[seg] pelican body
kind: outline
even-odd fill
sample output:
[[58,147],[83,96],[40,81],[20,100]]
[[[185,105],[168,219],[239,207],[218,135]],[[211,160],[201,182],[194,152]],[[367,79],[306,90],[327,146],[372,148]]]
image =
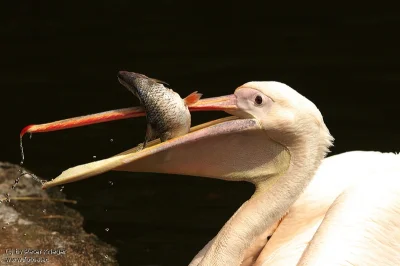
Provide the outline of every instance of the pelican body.
[[249,82],[237,88],[233,95],[203,99],[188,107],[190,111],[221,110],[233,115],[190,128],[189,133],[162,143],[158,140],[151,141],[146,149],[139,150],[135,148],[106,159],[70,168],[54,179],[44,184],[45,188],[85,179],[112,170],[121,171],[177,174],[235,181],[248,181],[255,185],[255,192],[226,223],[219,232],[192,260],[190,266],[298,265],[400,265],[400,155],[365,152],[354,152],[338,155],[325,159],[333,140],[317,107],[309,100],[287,85],[277,82]]

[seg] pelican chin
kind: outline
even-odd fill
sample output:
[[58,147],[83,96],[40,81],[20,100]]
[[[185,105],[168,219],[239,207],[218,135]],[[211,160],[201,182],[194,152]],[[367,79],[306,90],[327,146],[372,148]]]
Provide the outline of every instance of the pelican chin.
[[[235,181],[244,180],[255,184],[256,190],[253,196],[240,207],[219,232],[195,257],[189,265],[329,265],[328,257],[322,251],[316,252],[324,239],[328,243],[339,243],[318,231],[333,225],[329,220],[324,220],[330,206],[337,200],[347,203],[348,198],[339,197],[355,179],[355,175],[340,182],[333,178],[323,179],[317,171],[329,150],[333,140],[318,109],[313,103],[285,84],[277,82],[249,82],[236,89],[234,95],[203,99],[188,108],[192,111],[217,110],[228,112],[231,116],[192,127],[189,133],[162,143],[158,140],[150,142],[146,149],[140,150],[135,148],[109,158],[68,169],[55,179],[44,184],[44,188],[80,180],[111,170],[124,171],[165,173],[214,178]],[[358,265],[363,258],[350,259],[351,254],[343,252],[334,258],[338,263],[350,261]],[[335,181],[329,188],[315,188],[321,179],[328,183]],[[400,258],[398,254],[391,254],[388,261],[393,262]],[[400,233],[394,237],[390,243],[400,243]],[[346,239],[346,244],[356,242],[357,236],[351,239]],[[391,215],[398,220],[399,213]],[[287,247],[287,253],[279,253]],[[333,214],[341,212],[334,208]],[[317,181],[312,180],[315,175]],[[318,191],[325,191],[324,195]],[[291,246],[291,241],[296,244]]]

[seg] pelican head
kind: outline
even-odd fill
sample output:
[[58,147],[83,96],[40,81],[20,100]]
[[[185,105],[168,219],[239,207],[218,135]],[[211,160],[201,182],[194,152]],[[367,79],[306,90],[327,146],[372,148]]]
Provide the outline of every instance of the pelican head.
[[[244,180],[255,184],[256,190],[253,196],[237,211],[203,252],[201,257],[196,257],[192,265],[240,265],[245,257],[246,251],[256,238],[283,216],[309,183],[332,143],[332,138],[317,107],[310,101],[285,84],[277,82],[249,82],[237,88],[232,95],[203,99],[188,107],[190,111],[221,110],[234,115],[193,127],[189,133],[162,143],[158,140],[150,142],[145,149],[134,148],[110,158],[70,168],[54,179],[44,184],[43,188],[71,182],[97,175],[111,170],[137,172],[147,172],[176,174],[214,178],[235,181]],[[143,110],[134,109],[138,112],[131,117],[143,115]]]
[[299,141],[304,141],[308,139],[320,139],[322,145],[326,147],[331,141],[328,129],[325,125],[321,114],[315,104],[285,84],[278,82],[249,82],[236,89],[235,94],[237,101],[237,106],[238,110],[234,114],[240,118],[251,117],[257,120],[270,137],[276,141],[288,147]]

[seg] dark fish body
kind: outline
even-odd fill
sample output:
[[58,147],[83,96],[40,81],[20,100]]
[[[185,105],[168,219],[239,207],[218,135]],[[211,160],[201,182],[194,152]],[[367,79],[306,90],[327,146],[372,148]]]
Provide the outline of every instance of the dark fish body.
[[150,141],[159,137],[162,142],[185,134],[189,132],[191,124],[191,117],[188,106],[200,99],[201,95],[196,92],[183,99],[181,98],[179,94],[164,86],[165,82],[150,78],[138,73],[123,71],[118,72],[118,78],[120,83],[131,91],[140,101],[146,111],[147,127],[145,142],[143,146],[144,148],[149,140]]

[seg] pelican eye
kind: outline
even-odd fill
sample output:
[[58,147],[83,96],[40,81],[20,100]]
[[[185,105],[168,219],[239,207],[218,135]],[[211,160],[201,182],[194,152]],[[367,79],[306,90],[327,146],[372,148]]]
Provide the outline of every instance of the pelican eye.
[[261,105],[263,103],[263,99],[262,96],[258,95],[254,98],[256,99],[254,100],[256,105]]

